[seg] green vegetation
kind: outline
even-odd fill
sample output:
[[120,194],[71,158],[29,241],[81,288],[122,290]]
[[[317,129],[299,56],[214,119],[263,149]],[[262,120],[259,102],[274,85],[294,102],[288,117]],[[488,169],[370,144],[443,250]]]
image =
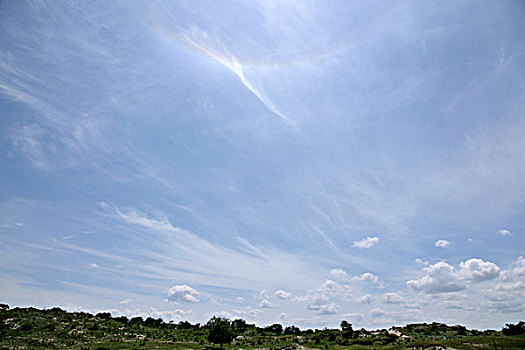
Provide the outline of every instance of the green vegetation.
[[166,349],[211,349],[217,344],[227,349],[332,349],[336,350],[349,349],[519,349],[525,349],[525,323],[507,324],[501,331],[489,330],[485,331],[469,330],[460,325],[450,326],[441,323],[421,324],[411,324],[401,327],[370,331],[364,329],[354,330],[348,321],[341,321],[341,329],[302,330],[294,326],[283,327],[278,323],[263,328],[239,319],[232,321],[214,316],[204,325],[194,324],[184,321],[177,323],[166,323],[161,319],[134,317],[130,319],[124,316],[113,317],[108,313],[100,313],[93,315],[82,312],[69,313],[59,308],[44,310],[33,308],[18,308],[10,309],[6,304],[0,304],[0,349]]

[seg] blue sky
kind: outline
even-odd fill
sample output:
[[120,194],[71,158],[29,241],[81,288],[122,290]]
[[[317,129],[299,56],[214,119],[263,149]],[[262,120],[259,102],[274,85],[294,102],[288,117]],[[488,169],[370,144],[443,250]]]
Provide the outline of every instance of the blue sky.
[[244,319],[262,325],[275,322],[310,327],[336,327],[344,318],[357,327],[382,327],[417,322],[438,321],[478,328],[497,328],[520,319],[525,311],[525,65],[525,7],[522,1],[391,1],[115,1],[33,1],[0,1],[0,252],[0,300],[11,305],[63,308],[204,322],[213,315]]

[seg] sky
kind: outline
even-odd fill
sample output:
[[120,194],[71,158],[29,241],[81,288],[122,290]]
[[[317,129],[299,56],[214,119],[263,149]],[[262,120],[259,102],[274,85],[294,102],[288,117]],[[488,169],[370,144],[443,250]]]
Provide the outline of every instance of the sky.
[[525,307],[525,7],[524,1],[248,1],[80,1],[6,0],[0,4],[0,301],[11,306],[60,307],[68,310],[98,312],[204,323],[214,315],[243,319],[262,326],[274,323],[311,328],[337,327],[343,319],[361,329],[434,321],[480,329],[495,328],[524,319]]

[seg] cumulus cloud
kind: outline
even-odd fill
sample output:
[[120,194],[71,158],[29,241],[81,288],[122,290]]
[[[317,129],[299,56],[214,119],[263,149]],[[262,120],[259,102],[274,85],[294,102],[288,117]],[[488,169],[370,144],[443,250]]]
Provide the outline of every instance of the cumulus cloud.
[[519,256],[517,260],[513,265],[511,269],[511,273],[516,276],[525,276],[525,258],[524,260],[523,256]]
[[384,303],[387,304],[401,304],[405,302],[405,301],[402,295],[396,292],[392,293],[386,293],[384,296]]
[[500,270],[498,266],[493,263],[484,261],[480,259],[471,259],[460,263],[460,267],[465,275],[464,278],[474,281],[483,281],[493,279],[499,276]]
[[200,300],[196,298],[199,296],[199,292],[185,284],[183,285],[176,285],[170,288],[168,292],[168,300],[172,302],[180,301],[189,302],[196,302]]
[[367,237],[367,238],[353,242],[353,247],[361,249],[366,249],[370,248],[375,245],[379,243],[379,238],[377,237]]
[[242,303],[244,302],[244,298],[239,296],[237,298],[236,296],[235,302],[238,303]]
[[427,266],[431,263],[429,261],[425,261],[419,258],[416,258],[415,260],[416,264],[426,266]]
[[193,319],[195,315],[193,310],[184,310],[180,309],[174,310],[162,311],[152,308],[143,315],[147,317],[157,318],[161,318],[166,321],[180,321],[184,320]]
[[318,314],[322,315],[326,315],[335,314],[338,312],[338,306],[334,303],[327,303],[329,304],[322,305],[319,309]]
[[508,236],[513,234],[509,231],[505,229],[501,229],[498,231],[499,235],[504,236]]
[[504,281],[511,281],[515,279],[520,277],[525,276],[525,260],[523,256],[519,256],[517,260],[511,264],[511,266],[506,270],[502,272],[502,276]]
[[453,243],[447,240],[439,240],[435,242],[435,246],[441,248],[446,248],[452,244]]
[[347,277],[348,275],[346,271],[342,269],[338,268],[337,269],[333,269],[330,271],[330,275],[337,279],[343,279]]
[[354,303],[359,304],[370,304],[372,301],[372,297],[368,294],[365,295],[354,299]]
[[460,263],[458,269],[443,261],[426,267],[422,270],[427,274],[420,279],[408,280],[407,286],[414,290],[432,294],[460,291],[466,289],[470,284],[493,279],[499,276],[500,272],[500,268],[493,263],[484,261],[480,259],[471,259]]
[[367,272],[360,275],[361,276],[356,276],[351,279],[354,280],[365,281],[368,282],[379,283],[379,278],[371,273]]
[[280,299],[286,299],[290,298],[292,294],[283,290],[279,290],[275,292],[275,296]]
[[318,310],[323,306],[327,305],[329,301],[329,297],[325,295],[316,295],[310,297],[309,302],[307,305],[307,309],[310,310]]
[[284,321],[288,319],[289,318],[289,314],[284,312],[283,312],[278,315],[278,316],[281,321]]
[[386,314],[387,313],[383,310],[379,308],[375,308],[370,311],[370,315],[375,318],[378,317],[385,316]]
[[232,318],[239,317],[252,319],[256,318],[259,314],[263,313],[263,311],[259,309],[253,308],[248,306],[248,307],[238,310],[240,309],[234,309],[232,313],[233,316],[236,316],[234,317],[229,317]]
[[466,288],[465,282],[459,279],[453,267],[445,262],[439,262],[422,269],[427,273],[423,278],[408,281],[407,286],[414,290],[421,291],[432,294],[437,293],[450,292],[462,290]]
[[268,299],[270,298],[266,290],[267,289],[263,289],[259,294],[255,296],[255,298],[262,299]]
[[272,303],[268,300],[267,299],[263,299],[259,304],[259,307],[264,308],[273,308],[279,305]]

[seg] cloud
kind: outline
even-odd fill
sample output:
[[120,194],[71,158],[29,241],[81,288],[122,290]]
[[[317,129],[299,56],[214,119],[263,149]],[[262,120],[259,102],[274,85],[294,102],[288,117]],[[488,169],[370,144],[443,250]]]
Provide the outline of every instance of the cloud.
[[374,318],[375,318],[387,315],[385,314],[387,313],[383,310],[379,308],[375,308],[370,311],[370,315]]
[[160,311],[155,308],[152,308],[144,314],[144,317],[161,318],[166,321],[179,321],[186,320],[194,318],[195,314],[193,310],[186,310],[180,309],[174,310]]
[[499,235],[506,237],[504,236],[507,236],[511,235],[513,234],[509,231],[505,229],[501,229],[498,231]]
[[493,279],[499,276],[500,272],[500,268],[495,264],[490,262],[486,262],[480,259],[471,259],[460,263],[459,267],[463,270],[459,272],[465,274],[466,274],[465,279],[471,280],[475,282],[478,282]]
[[359,304],[370,304],[372,301],[372,297],[368,294],[365,295],[354,299],[354,303]]
[[338,306],[334,303],[331,303],[323,305],[319,308],[318,314],[322,315],[326,315],[335,314],[338,312]]
[[242,303],[244,302],[244,298],[239,296],[237,298],[236,296],[235,302],[238,303]]
[[363,317],[363,315],[359,313],[346,313],[340,316],[347,318],[351,320],[354,320],[358,322],[362,321]]
[[384,303],[387,304],[403,304],[405,301],[402,295],[398,293],[394,292],[395,293],[386,293],[384,296]]
[[439,240],[435,242],[435,246],[441,248],[446,248],[452,244],[452,242],[445,240]]
[[416,264],[420,265],[427,266],[430,264],[429,261],[425,261],[419,258],[416,258],[415,260]]
[[329,297],[325,295],[314,295],[309,298],[309,303],[308,303],[306,308],[309,310],[318,310],[329,303]]
[[263,313],[263,311],[259,309],[253,308],[248,306],[248,307],[238,310],[240,309],[234,309],[232,314],[238,317],[243,317],[253,319],[257,317],[258,315]]
[[281,321],[284,321],[288,319],[290,315],[287,313],[283,312],[279,314],[278,317]]
[[264,290],[261,290],[258,294],[254,296],[257,299],[268,299],[270,298],[266,289],[262,289]]
[[368,249],[375,245],[379,243],[379,238],[377,237],[368,237],[366,238],[358,241],[354,241],[353,243],[353,247],[361,249]]
[[330,275],[337,279],[345,279],[348,275],[346,271],[342,269],[338,268],[330,270]]
[[424,268],[426,275],[421,278],[414,280],[409,280],[406,285],[414,290],[432,294],[460,291],[466,289],[470,284],[493,279],[499,276],[500,270],[498,266],[493,263],[484,261],[480,259],[470,259],[459,264],[459,270],[447,263],[442,261]]
[[98,268],[99,267],[98,264],[95,263],[91,263],[89,266],[89,268]]
[[290,298],[292,294],[283,290],[279,290],[275,292],[275,296],[279,298],[280,299],[286,299]]
[[128,299],[130,298],[122,300],[118,303],[123,306],[129,305],[132,301],[132,299]]
[[351,279],[354,280],[365,281],[368,282],[379,283],[379,278],[371,273],[367,272],[360,275],[361,276],[356,276]]
[[259,303],[259,307],[264,308],[273,308],[278,306],[278,304],[271,303],[269,300],[265,299],[264,299]]
[[242,65],[232,53],[227,49],[225,45],[219,37],[215,37],[195,26],[190,30],[179,34],[179,39],[215,60],[234,73],[239,78],[243,85],[265,105],[269,110],[292,126],[295,126],[295,123],[277,107],[261,88],[255,86],[246,76]]
[[180,301],[189,302],[197,302],[200,300],[196,298],[199,296],[199,292],[185,284],[183,285],[176,285],[170,288],[168,292],[168,300],[172,302]]
[[515,279],[520,277],[525,276],[525,259],[523,256],[519,256],[517,260],[511,264],[511,266],[506,270],[502,272],[502,276],[504,281],[511,281]]
[[422,269],[428,274],[423,277],[415,280],[410,280],[407,282],[407,286],[414,290],[421,291],[432,294],[437,293],[450,292],[462,290],[466,288],[466,283],[458,278],[454,269],[452,266],[445,262],[439,262]]

